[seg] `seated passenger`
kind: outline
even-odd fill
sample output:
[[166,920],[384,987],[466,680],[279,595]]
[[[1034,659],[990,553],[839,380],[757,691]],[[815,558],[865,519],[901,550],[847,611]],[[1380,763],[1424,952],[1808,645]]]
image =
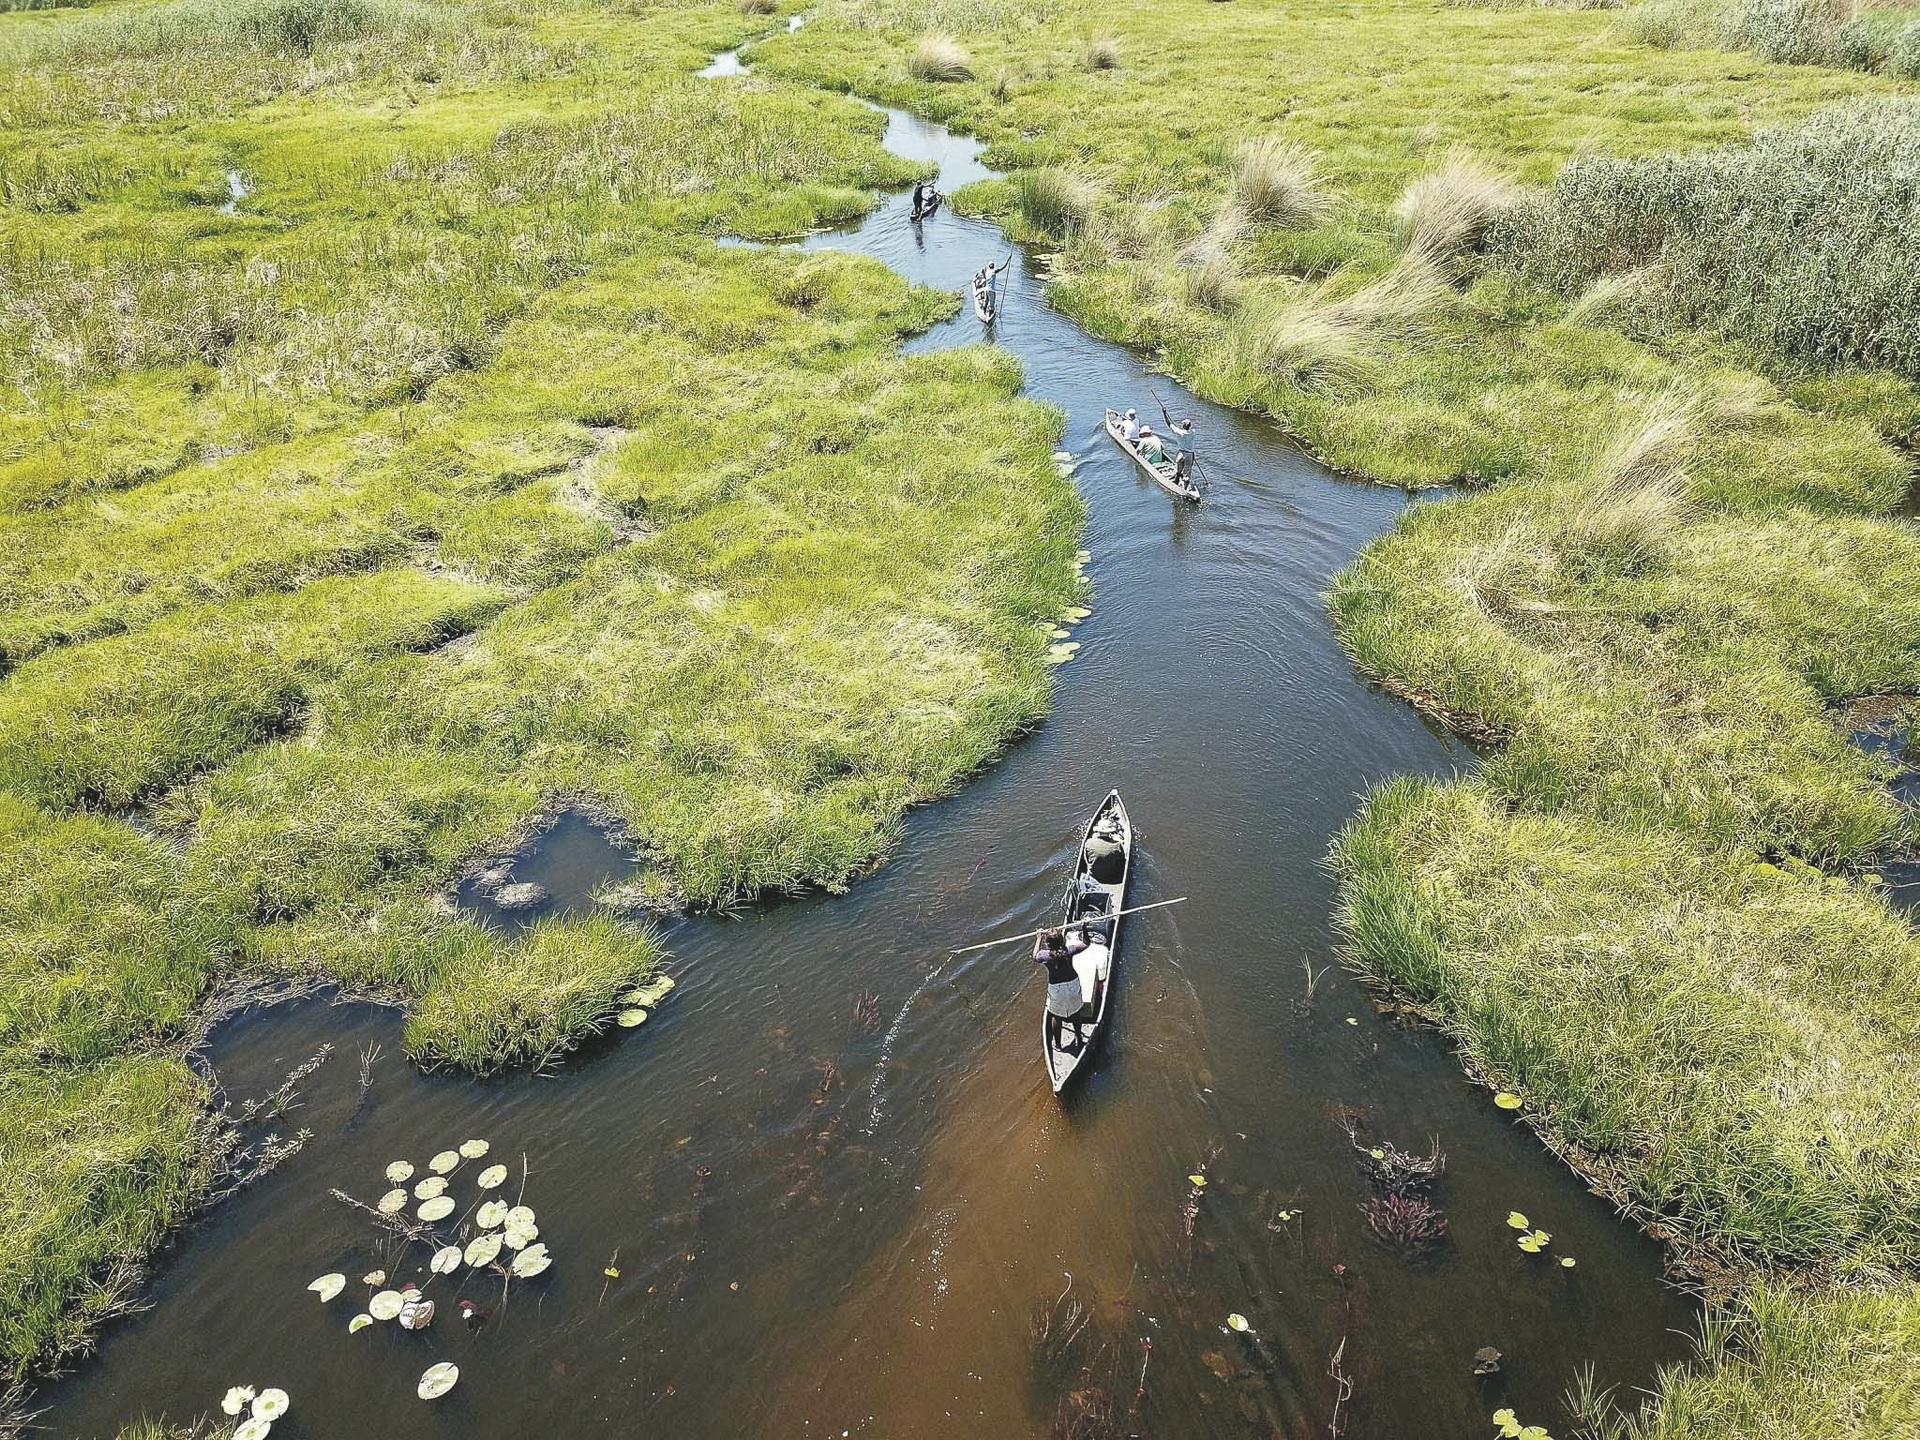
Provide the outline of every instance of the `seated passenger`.
[[1166,458],[1165,453],[1158,438],[1149,426],[1142,426],[1139,433],[1137,448],[1143,459],[1152,464],[1164,463]]
[[1130,443],[1137,439],[1141,429],[1136,409],[1130,408],[1126,411],[1122,427],[1122,438]]
[[1079,994],[1086,1006],[1092,1006],[1097,996],[1097,985],[1107,979],[1110,965],[1111,951],[1105,940],[1098,933],[1090,934],[1083,929],[1078,932],[1084,946],[1072,955],[1071,963],[1077,974]]

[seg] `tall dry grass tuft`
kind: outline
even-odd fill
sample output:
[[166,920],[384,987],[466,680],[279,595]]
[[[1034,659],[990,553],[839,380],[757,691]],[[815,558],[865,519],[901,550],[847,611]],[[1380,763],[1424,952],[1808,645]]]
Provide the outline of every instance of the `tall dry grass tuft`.
[[1370,336],[1381,340],[1407,338],[1422,331],[1437,317],[1459,300],[1445,274],[1436,266],[1418,255],[1409,254],[1361,289],[1325,303],[1323,312],[1338,323],[1349,324]]
[[916,79],[938,83],[948,83],[972,80],[974,73],[971,55],[950,35],[936,32],[923,35],[917,43],[908,64],[909,73]]
[[1242,310],[1231,338],[1237,364],[1273,382],[1308,392],[1337,394],[1363,383],[1374,371],[1374,353],[1364,326],[1350,317],[1340,317],[1308,301],[1286,300],[1261,303]]
[[1277,136],[1264,136],[1245,141],[1236,149],[1229,205],[1248,221],[1288,229],[1307,229],[1324,221],[1332,211],[1332,198],[1326,191],[1317,158],[1305,147]]
[[1083,57],[1084,66],[1091,71],[1117,70],[1121,65],[1121,51],[1118,39],[1108,31],[1096,30],[1088,38]]
[[1411,183],[1392,209],[1404,251],[1438,265],[1454,265],[1478,249],[1492,226],[1512,203],[1518,193],[1512,181],[1467,152],[1456,150],[1444,157],[1439,165]]
[[1098,198],[1096,188],[1090,180],[1063,170],[1048,167],[1018,171],[1013,178],[1014,209],[1024,223],[1038,232],[1057,239],[1069,239],[1083,231],[1093,215]]
[[1568,516],[1565,533],[1574,551],[1606,554],[1623,561],[1641,561],[1654,555],[1661,540],[1690,514],[1689,481],[1683,464],[1714,409],[1711,398],[1696,390],[1676,385],[1654,397],[1640,413],[1623,420],[1607,438],[1589,468],[1587,482]]
[[1625,310],[1651,290],[1659,281],[1662,271],[1657,263],[1628,270],[1604,274],[1592,282],[1568,307],[1563,316],[1565,323],[1580,324],[1597,322]]

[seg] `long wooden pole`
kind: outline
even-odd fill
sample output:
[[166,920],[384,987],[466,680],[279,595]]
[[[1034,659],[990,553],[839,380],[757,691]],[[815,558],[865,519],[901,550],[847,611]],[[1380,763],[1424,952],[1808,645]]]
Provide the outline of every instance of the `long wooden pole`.
[[1035,938],[1053,929],[1069,929],[1084,923],[1095,923],[1183,902],[1189,897],[1182,896],[1171,899],[1128,908],[1105,915],[1085,916],[1080,920],[1045,926],[1023,934],[1013,935],[954,949],[951,954],[967,953],[1025,939]]

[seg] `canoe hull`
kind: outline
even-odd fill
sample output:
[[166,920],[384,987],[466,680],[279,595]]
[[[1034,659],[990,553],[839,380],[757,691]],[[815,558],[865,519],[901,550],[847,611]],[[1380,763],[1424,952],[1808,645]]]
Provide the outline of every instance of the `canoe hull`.
[[[1100,915],[1113,915],[1125,908],[1134,838],[1130,820],[1117,790],[1110,792],[1088,823],[1063,905],[1063,925],[1083,923],[1094,929],[1105,929],[1109,953],[1108,974],[1097,986],[1093,1002],[1078,1016],[1063,1020],[1042,1008],[1042,1059],[1054,1094],[1059,1095],[1084,1071],[1105,1030],[1117,977],[1121,917],[1101,922]],[[1117,876],[1110,855],[1104,863],[1089,856],[1089,844],[1110,817],[1117,822],[1120,845]]]
[[1141,454],[1136,446],[1125,439],[1123,433],[1124,417],[1110,408],[1106,412],[1105,428],[1110,437],[1148,478],[1173,497],[1192,503],[1198,503],[1201,499],[1198,486],[1189,480],[1183,484],[1172,462],[1152,463]]

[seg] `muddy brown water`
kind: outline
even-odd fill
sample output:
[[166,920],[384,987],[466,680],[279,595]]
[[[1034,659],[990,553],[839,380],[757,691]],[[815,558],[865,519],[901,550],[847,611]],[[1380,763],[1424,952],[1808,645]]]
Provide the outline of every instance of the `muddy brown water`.
[[[956,797],[914,812],[894,860],[851,892],[676,924],[667,934],[680,987],[644,1027],[590,1043],[556,1075],[487,1082],[419,1075],[401,1059],[396,1014],[313,999],[246,1015],[218,1031],[211,1056],[231,1094],[261,1094],[326,1040],[336,1047],[284,1124],[313,1132],[301,1155],[185,1232],[158,1264],[147,1312],[108,1329],[97,1357],[39,1398],[53,1433],[105,1437],[138,1414],[202,1414],[233,1384],[280,1385],[294,1400],[274,1435],[312,1440],[559,1435],[1007,1437],[1055,1435],[1065,1405],[1112,1422],[1081,1435],[1328,1437],[1333,1420],[1354,1440],[1488,1436],[1496,1407],[1565,1430],[1561,1395],[1579,1367],[1628,1388],[1686,1352],[1693,1308],[1661,1279],[1661,1255],[1469,1083],[1441,1039],[1383,1016],[1338,965],[1326,847],[1366,786],[1396,773],[1449,774],[1472,758],[1356,675],[1334,641],[1322,597],[1331,578],[1408,503],[1397,493],[1333,478],[1261,420],[1205,405],[1045,307],[1039,280],[1018,254],[996,340],[1021,357],[1031,393],[1058,406],[1090,514],[1092,611],[1047,723]],[[365,1269],[420,1275],[426,1253],[396,1254],[329,1187],[376,1199],[389,1160],[416,1162],[472,1135],[514,1166],[558,1263],[472,1332],[451,1311],[456,1294],[496,1307],[498,1281],[431,1280],[442,1314],[431,1332],[345,1331]],[[1020,947],[951,958],[950,946],[1038,924],[1052,911],[1083,820],[1112,784],[1121,788],[1140,833],[1133,901],[1192,897],[1127,926],[1109,1038],[1086,1084],[1063,1104],[1050,1094],[1038,1053],[1040,985]],[[1446,1151],[1446,1243],[1410,1258],[1371,1238],[1357,1209],[1369,1196],[1339,1116],[1359,1116],[1376,1139]],[[915,279],[953,290],[1008,246],[995,227],[943,212],[914,228],[896,194],[857,228],[804,242],[870,252]],[[1210,489],[1203,507],[1182,509],[1139,477],[1100,431],[1105,404],[1154,408],[1153,392],[1196,419]],[[577,814],[537,840],[512,875],[550,892],[538,914],[580,906],[633,867]],[[889,147],[940,163],[945,190],[982,175],[973,143],[896,112]],[[443,1358],[461,1365],[460,1385],[432,1404],[414,1398],[419,1373]],[[1548,1257],[1522,1254],[1505,1219],[1515,1209],[1554,1234]],[[912,342],[929,348],[979,339],[969,315]],[[335,1269],[349,1275],[347,1296],[323,1306],[303,1287]],[[1480,1346],[1504,1352],[1497,1376],[1470,1373]],[[363,1095],[356,1052],[377,1044]]]

